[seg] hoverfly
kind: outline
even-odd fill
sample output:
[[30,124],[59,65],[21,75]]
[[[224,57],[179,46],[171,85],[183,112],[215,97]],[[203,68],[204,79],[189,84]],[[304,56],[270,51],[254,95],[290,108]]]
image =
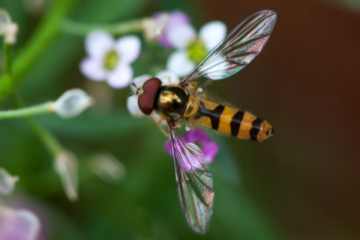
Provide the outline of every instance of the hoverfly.
[[[212,214],[214,195],[212,174],[208,170],[206,166],[196,166],[189,170],[182,169],[179,162],[188,161],[191,165],[191,159],[199,154],[199,149],[182,141],[177,135],[181,126],[193,127],[198,126],[213,129],[224,135],[237,137],[239,139],[250,139],[261,142],[273,135],[273,129],[269,122],[261,119],[247,111],[243,111],[237,108],[211,100],[205,93],[204,87],[212,80],[220,80],[230,77],[244,68],[260,53],[272,33],[277,17],[276,13],[270,10],[264,10],[251,15],[242,22],[220,43],[215,47],[189,75],[185,77],[177,84],[163,85],[159,78],[153,77],[145,80],[142,87],[137,87],[136,93],[138,97],[138,108],[146,115],[152,117],[168,137],[175,169],[178,191],[182,209],[189,225],[196,233],[205,233]],[[160,118],[154,119],[153,112]]]

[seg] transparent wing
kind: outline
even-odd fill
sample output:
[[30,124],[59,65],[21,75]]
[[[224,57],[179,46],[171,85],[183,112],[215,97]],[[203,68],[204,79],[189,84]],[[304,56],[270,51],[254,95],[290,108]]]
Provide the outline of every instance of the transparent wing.
[[[182,209],[182,210],[189,225],[192,229],[194,231],[202,234],[206,232],[210,220],[213,212],[213,204],[214,196],[212,175],[205,166],[200,166],[195,163],[192,163],[192,158],[199,156],[196,148],[190,144],[184,143],[181,139],[175,136],[175,130],[171,129],[169,134],[170,138],[171,155],[173,159],[175,170],[176,179],[179,197]],[[190,163],[190,171],[185,171],[179,164]]]
[[268,40],[276,22],[277,14],[270,10],[263,10],[251,15],[242,22],[227,36],[225,40],[212,50],[209,54],[194,70],[191,74],[183,79],[184,83],[202,77],[206,78],[208,80],[218,80],[230,77],[244,68],[260,53]]

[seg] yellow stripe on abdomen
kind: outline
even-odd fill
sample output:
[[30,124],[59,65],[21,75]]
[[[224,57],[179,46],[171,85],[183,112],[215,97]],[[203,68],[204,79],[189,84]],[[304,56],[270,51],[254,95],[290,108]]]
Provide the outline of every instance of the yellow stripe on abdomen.
[[213,129],[224,135],[236,137],[240,139],[252,139],[260,142],[264,140],[269,137],[272,133],[272,128],[270,124],[266,121],[262,120],[251,113],[247,111],[242,111],[236,108],[231,107],[220,104],[208,100],[204,100],[200,102],[200,106],[195,118],[194,119],[194,124]]
[[251,113],[246,111],[241,115],[243,115],[242,119],[237,119],[233,121],[239,121],[240,123],[240,127],[238,132],[237,137],[241,139],[250,139],[251,137],[251,136],[250,132],[253,126],[253,121],[257,118]]
[[219,125],[217,131],[225,135],[232,135],[231,124],[232,120],[234,116],[238,111],[238,109],[226,106],[224,106],[224,109],[221,115],[220,114]]

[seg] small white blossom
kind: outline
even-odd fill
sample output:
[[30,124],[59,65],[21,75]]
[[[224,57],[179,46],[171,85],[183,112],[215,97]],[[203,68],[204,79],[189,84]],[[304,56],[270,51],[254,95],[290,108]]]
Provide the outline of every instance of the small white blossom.
[[12,193],[15,187],[16,182],[20,179],[16,176],[13,176],[6,171],[5,169],[1,168],[0,169],[0,195],[8,195]]
[[[145,116],[140,109],[138,103],[138,90],[142,88],[143,84],[149,79],[152,77],[149,75],[141,75],[141,76],[134,78],[133,83],[132,81],[131,89],[133,93],[133,95],[129,96],[127,100],[127,107],[130,114],[136,117],[141,117]],[[175,85],[179,83],[180,81],[178,77],[175,73],[168,71],[161,71],[155,76],[160,79],[162,83],[162,85]]]
[[85,110],[92,105],[93,101],[92,99],[87,93],[80,89],[72,89],[67,91],[61,96],[52,104],[52,110],[54,111],[60,116],[64,118],[68,118],[76,116],[80,114]]
[[18,30],[18,26],[16,23],[12,22],[11,18],[7,11],[3,9],[0,9],[0,35],[3,35],[4,37],[4,42],[8,44],[15,44]]
[[88,57],[81,62],[80,69],[83,74],[91,80],[98,81],[106,81],[112,88],[124,88],[129,85],[133,77],[133,71],[131,65],[140,55],[141,46],[141,42],[137,36],[127,36],[114,40],[109,33],[100,31],[90,33],[87,37],[85,44]]
[[190,24],[182,25],[178,27],[176,31],[172,31],[169,36],[169,40],[173,46],[175,46],[177,50],[172,54],[170,56],[167,63],[167,68],[181,77],[191,73],[195,66],[200,63],[215,46],[225,39],[226,35],[226,28],[225,24],[219,21],[214,21],[208,23],[201,28],[198,35]]
[[92,159],[90,163],[90,166],[93,172],[100,178],[104,181],[106,182],[113,183],[121,179],[125,176],[126,173],[124,165],[117,159],[112,155],[110,154],[96,154]]
[[0,240],[34,240],[38,239],[40,228],[40,222],[38,217],[28,210],[22,209],[17,210],[2,206],[0,206]]
[[66,151],[61,151],[55,159],[54,166],[55,170],[60,177],[63,186],[66,194],[70,201],[76,201],[78,198],[78,161],[74,154],[70,152]]

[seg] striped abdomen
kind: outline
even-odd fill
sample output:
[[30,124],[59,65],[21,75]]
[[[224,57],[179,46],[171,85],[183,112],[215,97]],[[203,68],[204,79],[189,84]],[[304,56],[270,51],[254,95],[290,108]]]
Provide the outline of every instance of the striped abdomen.
[[216,130],[217,131],[222,134],[236,137],[240,139],[251,139],[256,141],[261,142],[265,140],[273,134],[273,130],[271,125],[265,120],[263,120],[255,116],[251,113],[247,111],[243,111],[236,108],[231,107],[213,102],[208,100],[202,100],[194,121],[195,124]]

